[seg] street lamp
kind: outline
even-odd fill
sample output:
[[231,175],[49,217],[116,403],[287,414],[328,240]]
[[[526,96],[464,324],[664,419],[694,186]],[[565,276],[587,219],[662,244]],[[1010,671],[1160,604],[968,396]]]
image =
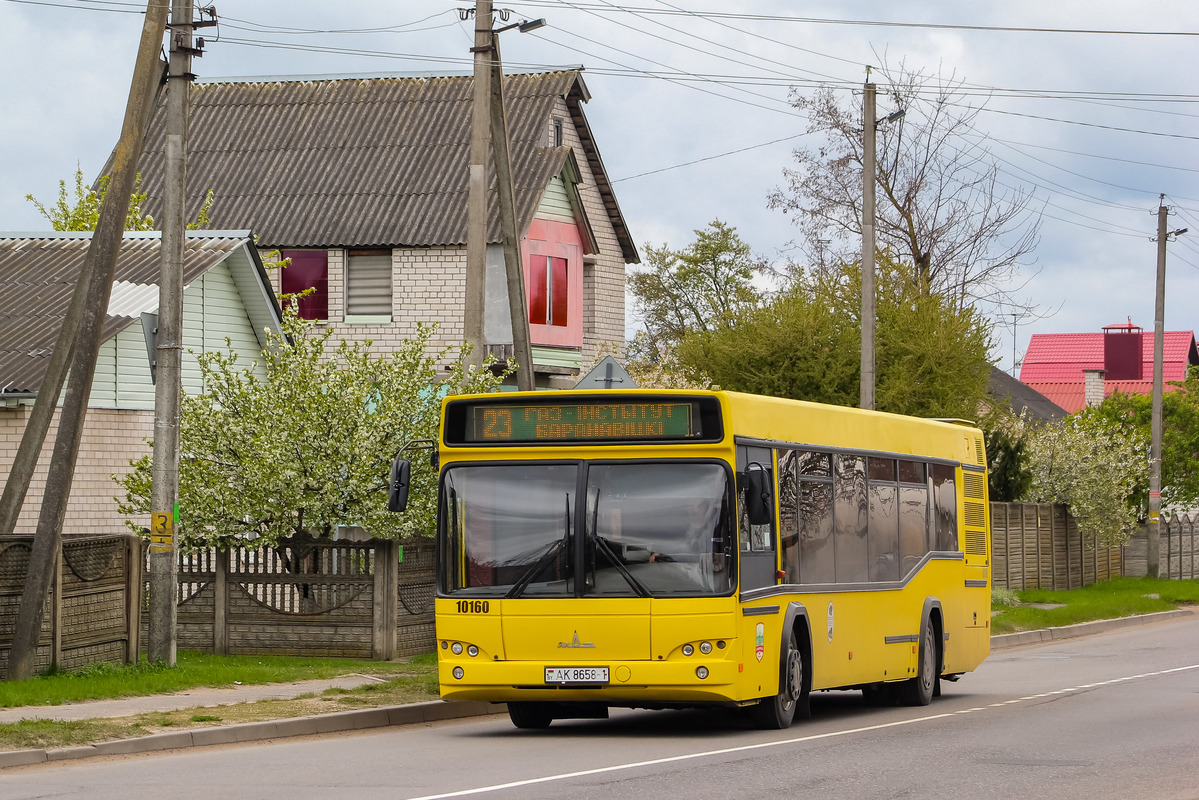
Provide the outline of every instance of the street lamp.
[[533,20],[528,20],[510,24],[494,30],[493,33],[498,34],[516,28],[522,33],[527,33],[545,26],[546,22],[544,18],[540,18]]

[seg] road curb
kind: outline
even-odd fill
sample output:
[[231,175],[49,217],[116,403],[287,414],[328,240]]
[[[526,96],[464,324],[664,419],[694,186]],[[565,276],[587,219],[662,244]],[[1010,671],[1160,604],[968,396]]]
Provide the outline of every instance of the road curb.
[[162,733],[89,745],[51,749],[34,749],[0,752],[0,769],[99,756],[132,754],[222,744],[232,744],[325,733],[432,722],[450,719],[506,713],[506,705],[480,702],[429,702],[332,713],[328,714]]
[[1106,620],[1101,620],[1070,625],[991,636],[991,647],[992,651],[1018,646],[1089,635],[1119,628],[1151,623],[1184,616],[1190,616],[1193,612],[1187,608],[1168,611]]

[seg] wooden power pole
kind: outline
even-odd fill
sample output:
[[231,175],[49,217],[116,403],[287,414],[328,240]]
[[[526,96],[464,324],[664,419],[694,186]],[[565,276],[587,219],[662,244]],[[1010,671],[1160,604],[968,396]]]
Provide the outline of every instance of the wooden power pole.
[[[148,111],[161,77],[158,55],[166,22],[166,5],[150,0],[147,8],[120,138],[113,154],[113,171],[79,279],[84,288],[77,287],[56,346],[56,356],[67,341],[76,341],[69,358],[57,359],[70,368],[71,381],[64,400],[13,637],[6,676],[9,681],[33,676],[46,601],[61,547],[61,531],[71,487],[104,322],[140,154]],[[37,406],[47,405],[51,416],[62,385],[60,376],[47,375],[38,391]],[[68,329],[68,323],[78,325],[75,330]],[[33,463],[41,441],[33,451]],[[77,321],[70,313],[78,312]]]

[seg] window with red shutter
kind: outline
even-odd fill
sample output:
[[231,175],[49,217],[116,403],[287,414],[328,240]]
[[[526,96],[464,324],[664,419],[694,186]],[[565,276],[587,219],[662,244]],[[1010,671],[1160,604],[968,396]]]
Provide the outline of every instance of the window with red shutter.
[[297,295],[311,289],[309,293],[297,299],[299,317],[309,320],[328,320],[328,253],[324,250],[287,250],[282,252],[283,257],[290,260],[290,264],[282,269],[280,286],[282,295]]

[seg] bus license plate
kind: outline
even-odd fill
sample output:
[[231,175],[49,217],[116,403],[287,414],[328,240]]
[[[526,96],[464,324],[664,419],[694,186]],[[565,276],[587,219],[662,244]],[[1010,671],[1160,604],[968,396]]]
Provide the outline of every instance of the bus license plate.
[[546,667],[545,672],[545,684],[609,684],[609,667],[563,668]]

